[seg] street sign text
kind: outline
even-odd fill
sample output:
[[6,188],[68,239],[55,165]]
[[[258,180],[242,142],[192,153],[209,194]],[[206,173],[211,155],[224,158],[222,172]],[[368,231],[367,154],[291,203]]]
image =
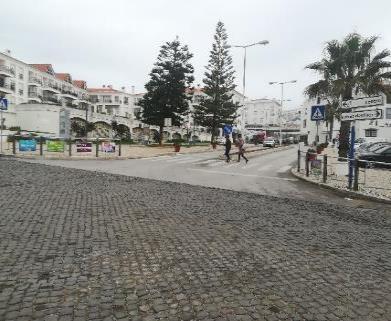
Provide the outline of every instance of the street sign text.
[[367,97],[359,98],[351,100],[343,101],[342,104],[342,108],[349,109],[347,108],[367,107],[374,106],[383,105],[383,96],[374,96],[372,97]]
[[375,109],[373,110],[367,110],[354,112],[348,113],[342,113],[341,116],[341,121],[345,121],[364,120],[377,119],[382,118],[382,110],[380,109]]

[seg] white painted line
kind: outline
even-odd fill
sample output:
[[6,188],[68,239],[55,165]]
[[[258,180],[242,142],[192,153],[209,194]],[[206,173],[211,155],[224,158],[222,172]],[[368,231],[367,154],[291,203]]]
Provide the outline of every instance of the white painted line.
[[221,162],[221,160],[215,159],[209,159],[211,160],[206,160],[196,163],[199,165],[205,165],[211,163],[217,162]]
[[279,173],[284,173],[291,169],[291,166],[287,165],[282,167],[276,172]]
[[164,155],[162,156],[151,157],[143,158],[143,160],[159,161],[165,159],[170,158],[173,156]]
[[252,174],[247,174],[232,172],[227,172],[212,170],[202,169],[192,168],[188,168],[188,170],[198,171],[213,174],[219,174],[233,176],[252,177],[262,178],[267,179],[279,180],[288,181],[298,181],[298,179],[286,178],[269,176],[265,176]]
[[215,160],[215,163],[210,163],[206,166],[210,167],[219,166],[224,166],[226,164],[225,161],[219,160]]
[[272,167],[271,163],[270,165],[266,165],[259,168],[258,171],[264,171],[268,170]]

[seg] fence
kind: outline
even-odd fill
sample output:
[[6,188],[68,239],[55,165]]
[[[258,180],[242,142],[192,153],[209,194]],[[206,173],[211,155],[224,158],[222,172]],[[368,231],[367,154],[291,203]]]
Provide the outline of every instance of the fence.
[[103,156],[108,157],[121,156],[122,152],[122,145],[120,140],[110,140],[105,138],[85,139],[68,139],[36,137],[9,136],[8,140],[3,149],[7,154],[33,156],[65,156],[69,157],[73,156],[88,157],[99,157]]
[[368,194],[391,198],[391,163],[378,162],[356,159],[343,158],[325,153],[321,154],[306,151],[298,150],[297,163],[297,172],[305,176],[314,181],[325,183],[340,188],[364,192]]

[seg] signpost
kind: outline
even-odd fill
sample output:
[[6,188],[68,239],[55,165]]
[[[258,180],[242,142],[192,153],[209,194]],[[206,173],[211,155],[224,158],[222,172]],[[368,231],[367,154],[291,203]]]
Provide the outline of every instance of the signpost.
[[359,98],[351,100],[343,101],[342,104],[342,108],[345,109],[355,108],[362,107],[367,107],[383,105],[384,104],[383,100],[383,96],[374,96],[372,97],[367,97]]
[[23,139],[19,140],[19,151],[23,152],[24,151],[36,151],[36,140],[34,139]]
[[171,127],[172,125],[172,119],[170,118],[164,118],[164,127]]
[[311,107],[311,119],[312,121],[316,121],[316,126],[317,130],[316,137],[316,143],[320,142],[319,141],[319,133],[318,135],[319,127],[319,123],[321,120],[325,120],[325,105],[316,105]]
[[92,143],[90,142],[80,142],[76,143],[76,152],[92,152]]
[[3,151],[3,129],[4,123],[3,114],[3,110],[7,110],[8,108],[8,100],[5,98],[1,98],[0,96],[0,155]]
[[377,119],[382,118],[382,110],[380,109],[375,109],[371,110],[367,110],[344,113],[341,114],[341,121],[347,121],[362,120],[366,120]]
[[114,153],[115,151],[115,143],[113,143],[109,141],[103,141],[101,145],[102,147],[102,151],[106,153]]
[[47,151],[50,152],[64,152],[65,148],[65,146],[64,141],[58,140],[48,140],[47,143]]

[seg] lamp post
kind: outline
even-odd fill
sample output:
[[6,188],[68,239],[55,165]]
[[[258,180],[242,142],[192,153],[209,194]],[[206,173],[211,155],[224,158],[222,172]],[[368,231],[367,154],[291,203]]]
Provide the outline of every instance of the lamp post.
[[269,82],[269,85],[271,85],[277,84],[281,85],[281,108],[279,114],[279,128],[280,126],[279,134],[280,146],[282,146],[282,113],[284,98],[284,85],[287,84],[291,83],[295,83],[298,81],[296,80],[290,80],[292,81],[278,82]]
[[[267,40],[263,40],[258,42],[246,45],[229,45],[225,47],[228,48],[232,47],[236,48],[240,48],[244,49],[243,69],[243,93],[242,91],[243,99],[243,108],[245,108],[245,100],[246,80],[246,58],[247,48],[250,47],[258,45],[265,45],[269,44],[269,41]],[[242,123],[243,121],[243,116],[242,118]]]

